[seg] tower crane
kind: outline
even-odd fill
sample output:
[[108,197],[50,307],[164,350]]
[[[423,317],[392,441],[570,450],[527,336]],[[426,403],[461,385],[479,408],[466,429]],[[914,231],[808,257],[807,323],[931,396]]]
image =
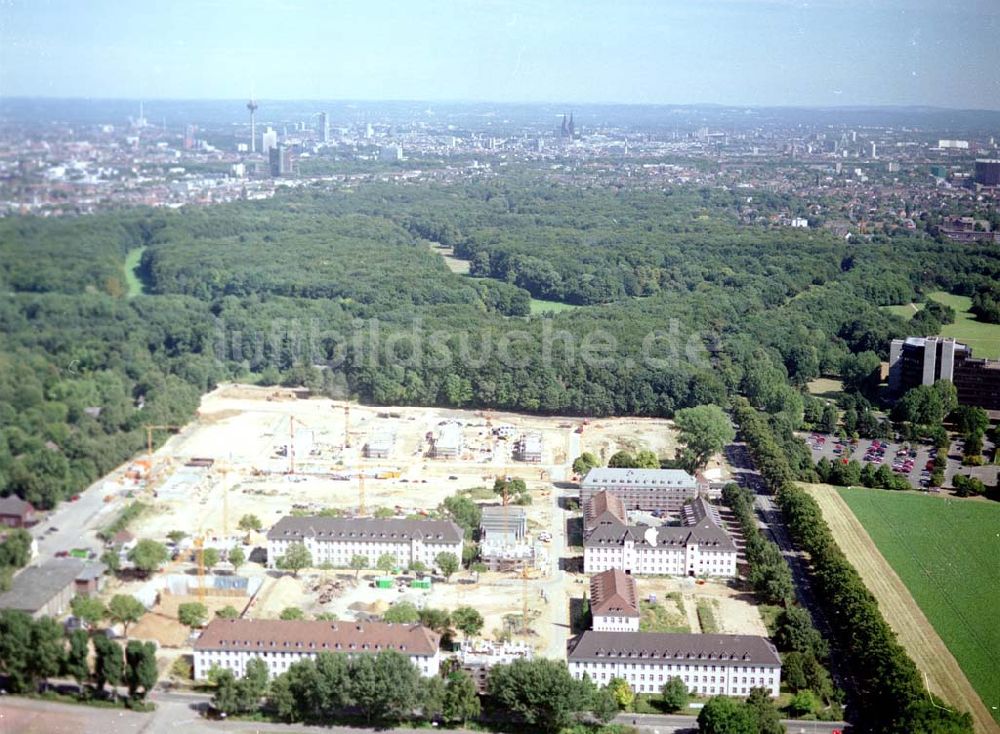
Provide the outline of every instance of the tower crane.
[[344,434],[344,448],[351,448],[350,431],[350,408],[349,404],[345,404],[344,409],[344,417],[345,421]]
[[181,430],[182,426],[172,425],[157,425],[147,424],[144,426],[147,436],[147,458],[149,465],[148,470],[151,470],[153,449],[152,440],[153,431],[158,430],[165,430],[175,432]]

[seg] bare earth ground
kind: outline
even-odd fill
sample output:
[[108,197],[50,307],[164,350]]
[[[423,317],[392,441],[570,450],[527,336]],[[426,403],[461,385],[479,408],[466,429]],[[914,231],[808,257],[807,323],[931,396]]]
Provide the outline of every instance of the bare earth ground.
[[[571,480],[570,462],[584,450],[606,457],[621,449],[649,448],[664,458],[675,456],[676,442],[672,422],[663,419],[611,418],[583,421],[577,418],[417,407],[379,407],[351,404],[347,426],[344,402],[322,398],[294,399],[283,389],[227,384],[204,396],[196,419],[154,454],[152,486],[158,497],[144,496],[155,507],[131,527],[136,536],[163,540],[172,529],[205,536],[209,544],[225,549],[243,540],[234,527],[242,515],[252,513],[262,519],[264,532],[294,507],[313,510],[329,506],[355,513],[360,501],[359,472],[365,472],[364,489],[367,512],[383,506],[403,515],[435,508],[447,497],[465,488],[491,486],[497,474],[523,478],[534,500],[526,509],[531,534],[546,528],[555,538],[544,547],[551,555],[525,584],[517,573],[500,573],[458,574],[449,584],[439,583],[429,593],[373,589],[364,578],[356,588],[346,582],[340,594],[321,606],[312,588],[322,574],[306,570],[301,580],[269,574],[245,616],[273,619],[287,606],[298,606],[309,615],[328,611],[345,620],[374,602],[383,608],[401,599],[448,610],[460,605],[474,605],[485,616],[484,637],[501,627],[504,615],[520,615],[526,597],[534,631],[527,639],[544,655],[563,658],[569,633],[568,598],[580,593],[573,574],[557,571],[554,556],[560,551],[566,513],[556,505],[554,484]],[[435,434],[444,420],[461,423],[465,447],[460,457],[448,461],[429,457],[428,433]],[[513,460],[514,438],[525,431],[542,434],[543,456],[538,465]],[[139,630],[151,638],[176,640],[183,628],[169,620],[167,615],[148,615]],[[395,435],[393,449],[387,459],[366,459],[361,451],[371,436],[387,431]],[[290,477],[291,462],[279,450],[290,442],[293,424],[296,435],[296,474]],[[512,426],[512,439],[489,442],[487,420],[495,427]],[[184,463],[195,456],[216,459],[213,469],[185,469]],[[265,575],[261,566],[247,562],[239,574]],[[252,538],[254,545],[264,545],[264,534]],[[495,504],[496,497],[479,500]]]
[[[162,594],[160,603],[144,615],[142,619],[129,630],[130,636],[145,640],[156,640],[161,646],[174,647],[185,646],[190,632],[189,628],[181,624],[177,619],[177,610],[180,604],[201,601],[197,596]],[[208,619],[213,618],[216,611],[230,605],[241,611],[247,602],[246,597],[232,597],[205,595],[203,602],[209,612]]]
[[878,602],[884,616],[926,679],[928,687],[945,701],[957,707],[971,712],[978,732],[1000,732],[1000,729],[963,673],[957,662],[920,609],[899,577],[878,550],[876,546],[844,500],[832,489],[815,485],[802,485],[819,504],[837,543],[858,571]]

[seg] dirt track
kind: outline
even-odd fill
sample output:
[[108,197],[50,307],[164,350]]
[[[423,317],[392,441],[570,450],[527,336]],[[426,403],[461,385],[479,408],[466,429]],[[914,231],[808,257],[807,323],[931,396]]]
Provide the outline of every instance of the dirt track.
[[838,493],[827,487],[810,487],[806,484],[805,488],[818,502],[837,543],[858,571],[878,602],[883,614],[926,679],[928,687],[945,701],[957,707],[971,712],[977,732],[1000,732],[1000,728],[968,681],[954,657],[941,640],[901,580],[881,554],[864,528]]

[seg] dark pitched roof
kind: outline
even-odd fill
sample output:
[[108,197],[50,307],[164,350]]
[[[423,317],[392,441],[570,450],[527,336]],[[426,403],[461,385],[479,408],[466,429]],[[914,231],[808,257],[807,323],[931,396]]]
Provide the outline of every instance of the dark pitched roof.
[[459,543],[463,541],[464,533],[454,522],[442,520],[422,520],[366,518],[294,517],[286,516],[273,526],[267,534],[268,540],[286,540],[299,541],[307,537],[313,537],[319,540],[344,540],[382,542],[421,539],[427,542],[444,542]]
[[337,653],[377,652],[392,650],[409,655],[435,655],[441,636],[420,624],[394,624],[379,622],[366,623],[292,620],[263,620],[241,619],[227,620],[216,618],[207,625],[194,645],[194,650],[220,650],[274,652],[326,652]]
[[736,546],[725,530],[706,520],[695,526],[684,527],[668,526],[651,527],[643,525],[629,526],[618,523],[601,524],[583,539],[585,547],[622,545],[626,540],[632,540],[640,547],[662,547],[666,546],[683,547],[696,544],[703,548],[725,551],[736,551]]
[[0,609],[15,609],[34,614],[54,597],[78,580],[85,581],[100,577],[106,568],[102,563],[90,563],[74,558],[50,559],[41,565],[27,567],[14,577],[10,590],[0,595]]
[[587,631],[569,642],[568,660],[644,659],[652,661],[702,661],[724,665],[780,665],[780,659],[775,649],[765,637],[750,635],[688,634],[637,632],[605,632]]
[[611,615],[638,617],[639,613],[637,590],[636,582],[632,577],[617,569],[610,569],[592,576],[590,585],[591,591],[591,613],[595,615]]
[[23,500],[15,495],[11,495],[6,497],[0,497],[0,515],[8,515],[22,517],[34,511],[34,507],[30,503]]

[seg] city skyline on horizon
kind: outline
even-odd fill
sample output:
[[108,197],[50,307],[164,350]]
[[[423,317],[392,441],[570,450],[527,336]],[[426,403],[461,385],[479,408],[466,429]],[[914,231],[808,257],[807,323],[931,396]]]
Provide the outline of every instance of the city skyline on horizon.
[[627,0],[618,4],[553,2],[540,6],[520,0],[384,3],[375,11],[353,2],[332,7],[315,0],[194,3],[190,0],[126,8],[109,0],[81,6],[60,0],[30,3],[13,0],[0,13],[0,98],[199,100],[258,99],[280,101],[420,101],[438,103],[719,106],[765,108],[931,107],[966,110],[1000,111],[1000,52],[994,39],[1000,36],[1000,6],[987,0],[971,0],[960,7],[943,7],[929,0],[709,0],[693,5],[676,1]]

